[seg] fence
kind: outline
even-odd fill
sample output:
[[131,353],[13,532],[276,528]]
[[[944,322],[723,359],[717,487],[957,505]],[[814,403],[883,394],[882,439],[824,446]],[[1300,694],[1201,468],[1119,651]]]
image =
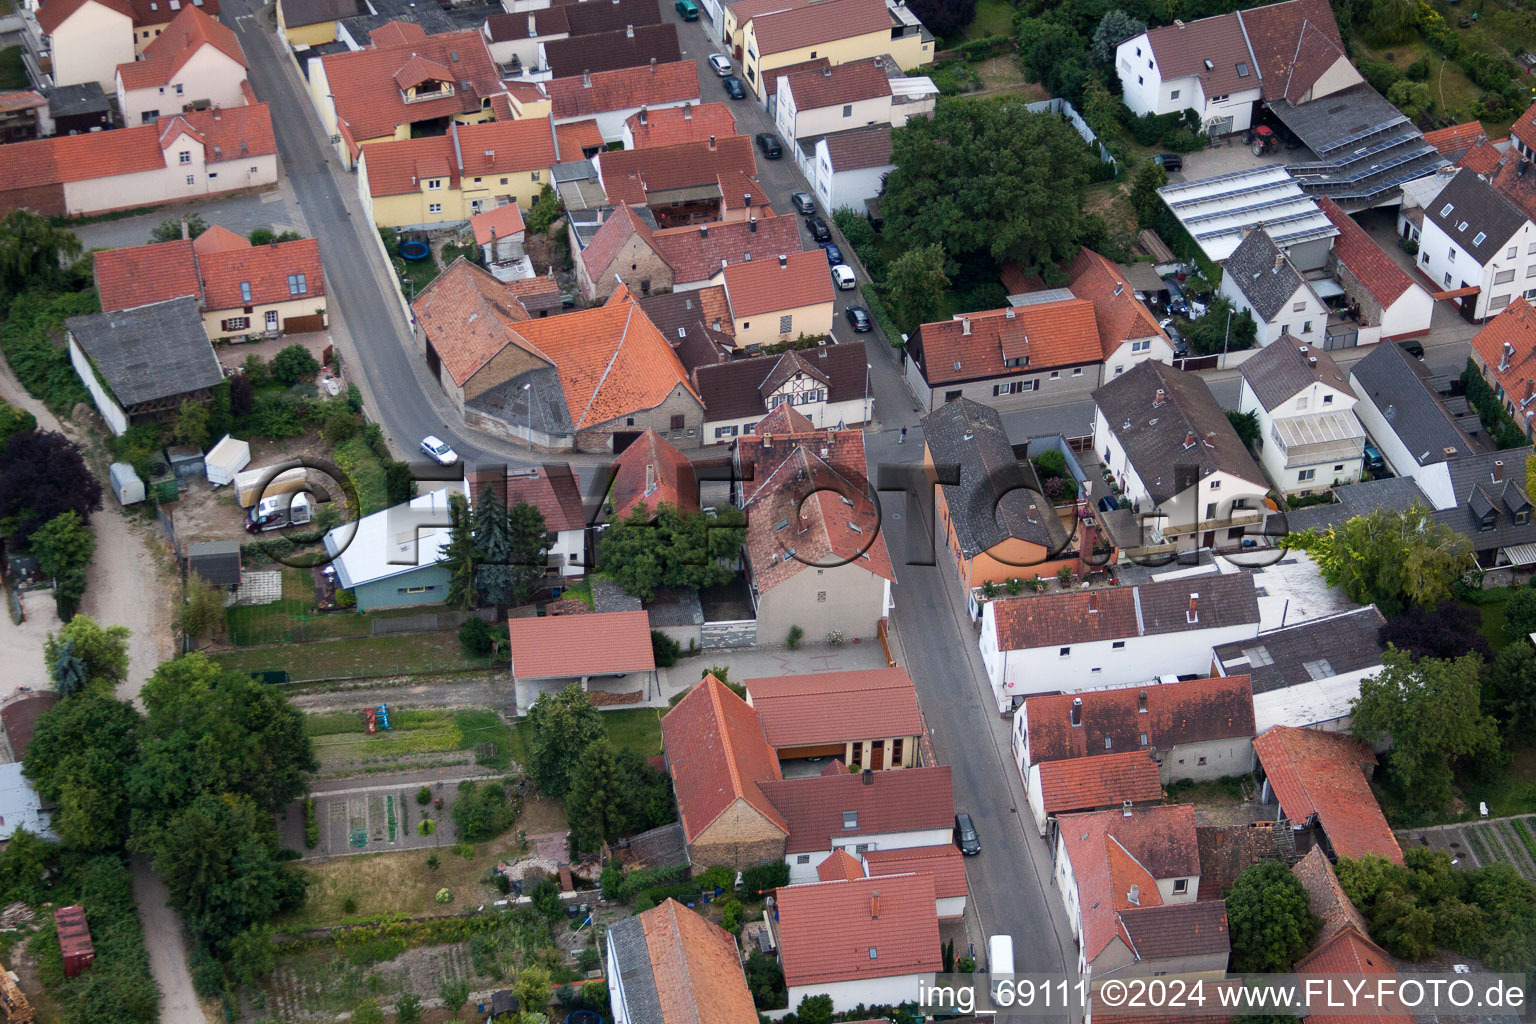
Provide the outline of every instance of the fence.
[[1046,112],[1056,114],[1068,121],[1091,148],[1096,147],[1100,161],[1112,165],[1118,173],[1118,161],[1098,139],[1096,135],[1070,102],[1060,97],[1056,97],[1051,99],[1028,104],[1025,108],[1032,113]]

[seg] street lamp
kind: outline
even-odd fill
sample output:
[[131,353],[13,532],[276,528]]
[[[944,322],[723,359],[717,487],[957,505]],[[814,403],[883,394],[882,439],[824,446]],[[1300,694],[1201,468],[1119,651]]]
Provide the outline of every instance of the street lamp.
[[531,451],[533,446],[532,439],[531,418],[532,420],[531,393],[531,381],[522,386],[527,414],[527,441]]
[[869,400],[870,378],[872,370],[872,364],[866,361],[866,376],[864,400],[864,408],[863,425],[866,430],[870,420],[869,409]]
[[1226,325],[1224,340],[1222,365],[1217,368],[1224,369],[1228,352],[1228,348],[1230,339],[1230,324],[1235,308],[1229,304],[1229,310]]

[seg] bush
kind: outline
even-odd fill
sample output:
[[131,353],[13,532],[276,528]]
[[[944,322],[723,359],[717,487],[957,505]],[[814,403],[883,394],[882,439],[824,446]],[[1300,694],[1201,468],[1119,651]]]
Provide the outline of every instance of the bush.
[[670,667],[676,665],[681,653],[681,645],[675,640],[658,630],[651,630],[651,641],[655,664],[659,667]]
[[435,820],[428,818],[424,818],[418,823],[417,830],[419,835],[427,836],[435,834],[436,828]]
[[438,890],[434,897],[436,903],[445,904],[452,902],[453,898],[453,894],[449,888],[443,887]]
[[698,876],[696,880],[702,890],[725,890],[733,887],[735,878],[735,871],[729,867],[722,865],[716,865],[710,867]]
[[782,860],[752,867],[743,871],[743,890],[750,899],[760,893],[789,884],[789,865]]
[[89,396],[74,370],[65,349],[53,341],[53,337],[62,335],[64,320],[69,317],[98,312],[100,307],[94,291],[59,293],[33,291],[16,297],[11,303],[0,331],[0,350],[23,387],[56,414],[66,416],[76,403],[89,402]]
[[274,380],[286,386],[291,386],[301,381],[312,381],[319,370],[319,364],[303,345],[294,344],[283,348],[274,358],[271,364],[271,372]]
[[488,622],[476,615],[471,615],[460,627],[458,633],[459,640],[466,653],[475,657],[487,657],[494,651],[496,633]]
[[[476,783],[471,780],[460,783],[458,798],[452,807],[453,819],[458,835],[469,843],[487,840],[503,833],[514,824],[521,810],[521,798],[515,795],[509,796],[507,789],[501,782]],[[473,857],[473,847],[469,846],[469,854]]]
[[622,887],[623,877],[622,867],[617,861],[611,861],[603,867],[600,876],[601,898],[605,900],[618,900]]
[[305,846],[312,849],[318,844],[319,831],[313,798],[306,797],[303,803],[305,838]]
[[428,856],[426,860],[426,865],[429,870],[437,870],[440,865],[440,858],[435,853]]
[[678,865],[632,871],[624,874],[618,889],[618,898],[625,902],[632,902],[643,890],[668,883],[686,880],[688,875],[688,865]]
[[733,898],[724,901],[720,904],[722,913],[721,927],[726,931],[734,935],[739,935],[742,925],[742,904],[737,900]]
[[802,627],[798,625],[792,625],[789,630],[786,636],[786,646],[793,650],[798,648],[804,637],[804,631]]
[[331,406],[326,413],[322,433],[327,443],[334,446],[351,439],[361,429],[362,420],[359,414],[355,412],[345,403],[327,403]]
[[528,232],[535,235],[541,235],[547,233],[554,222],[564,212],[561,202],[551,186],[545,185],[525,216],[525,226]]

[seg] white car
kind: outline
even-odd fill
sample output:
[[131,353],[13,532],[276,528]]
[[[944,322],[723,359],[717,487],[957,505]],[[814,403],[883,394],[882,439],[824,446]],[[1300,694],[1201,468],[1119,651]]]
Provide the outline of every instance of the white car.
[[420,442],[420,450],[426,455],[441,465],[447,466],[455,464],[458,460],[458,455],[452,448],[436,436],[429,435]]
[[857,284],[854,272],[847,264],[838,264],[831,267],[832,276],[838,288],[842,290],[849,290],[855,288]]
[[716,53],[708,56],[708,63],[718,76],[724,77],[730,74],[732,70],[732,63],[731,59],[728,55]]

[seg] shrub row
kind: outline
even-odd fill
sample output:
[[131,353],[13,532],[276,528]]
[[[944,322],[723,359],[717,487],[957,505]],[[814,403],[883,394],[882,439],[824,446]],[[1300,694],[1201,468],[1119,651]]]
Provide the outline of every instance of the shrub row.
[[1509,415],[1490,386],[1486,382],[1473,360],[1469,357],[1467,365],[1460,378],[1464,385],[1468,402],[1477,412],[1490,437],[1499,449],[1521,448],[1529,442],[1516,423]]

